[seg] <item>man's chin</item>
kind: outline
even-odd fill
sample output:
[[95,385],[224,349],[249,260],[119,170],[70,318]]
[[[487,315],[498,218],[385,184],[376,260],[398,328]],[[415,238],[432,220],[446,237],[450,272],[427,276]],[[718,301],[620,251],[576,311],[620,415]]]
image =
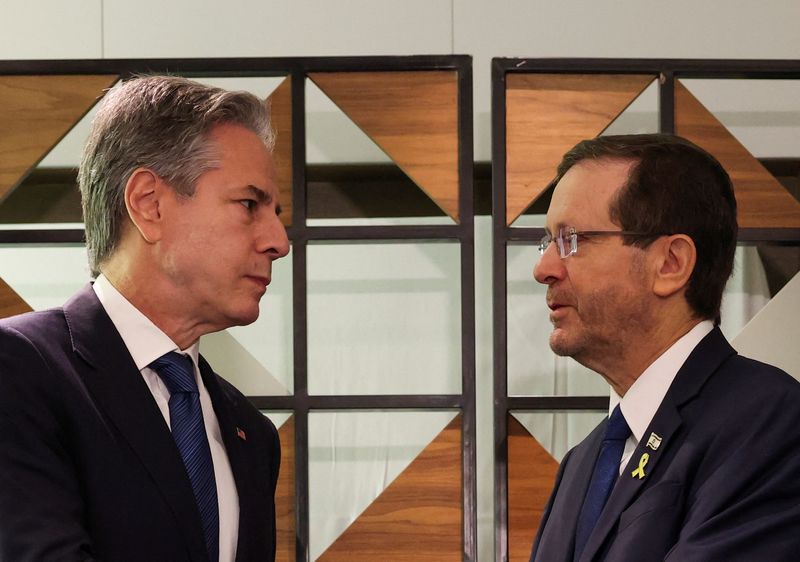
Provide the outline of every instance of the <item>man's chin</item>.
[[574,341],[573,343],[563,329],[556,328],[551,334],[549,338],[549,346],[554,353],[559,356],[573,356],[576,350]]
[[239,325],[243,326],[251,324],[255,322],[259,317],[259,312],[258,310],[254,313],[250,314],[244,317]]
[[245,310],[238,311],[230,317],[231,326],[245,326],[251,324],[257,320],[260,314],[260,310],[258,306],[253,307],[255,308],[249,308]]

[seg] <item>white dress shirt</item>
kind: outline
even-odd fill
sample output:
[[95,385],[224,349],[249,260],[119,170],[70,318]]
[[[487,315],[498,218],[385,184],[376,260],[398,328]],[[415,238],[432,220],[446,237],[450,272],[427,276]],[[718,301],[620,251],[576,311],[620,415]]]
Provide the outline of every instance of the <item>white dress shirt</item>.
[[179,350],[176,344],[135,307],[101,273],[92,286],[99,300],[124,342],[136,366],[140,371],[168,426],[170,425],[169,402],[170,392],[157,373],[147,365],[170,351],[175,351],[190,357],[193,363],[195,376],[198,387],[205,428],[210,447],[217,489],[219,513],[219,562],[234,562],[237,548],[239,516],[238,494],[216,416],[208,392],[203,383],[198,367],[199,341],[185,350]]
[[618,403],[632,434],[626,442],[619,468],[621,474],[662,402],[677,373],[693,350],[707,334],[711,332],[714,326],[712,320],[705,320],[700,322],[678,340],[651,364],[638,378],[621,399],[612,387],[610,395],[609,416]]

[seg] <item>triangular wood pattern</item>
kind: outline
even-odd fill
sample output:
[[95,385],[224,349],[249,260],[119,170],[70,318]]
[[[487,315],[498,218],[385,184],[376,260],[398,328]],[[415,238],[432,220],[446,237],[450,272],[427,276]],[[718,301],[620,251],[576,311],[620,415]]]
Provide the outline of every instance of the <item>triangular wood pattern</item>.
[[276,142],[273,152],[273,156],[280,196],[280,203],[282,210],[280,218],[284,226],[290,226],[292,222],[292,187],[293,183],[292,152],[292,140],[293,136],[292,121],[291,77],[287,77],[268,97],[271,109],[272,126],[276,134]]
[[0,76],[0,201],[18,185],[30,171],[92,107],[103,94],[104,89],[117,82],[118,76],[100,75],[72,76],[55,75],[51,76]]
[[506,219],[509,226],[545,191],[555,174],[556,168],[563,155],[579,141],[599,135],[655,78],[650,75],[586,75],[538,74],[507,74],[506,80]]
[[739,226],[743,228],[800,228],[800,205],[764,167],[690,91],[679,81],[675,83],[675,132],[703,148],[716,157],[731,176],[736,196]]
[[521,424],[518,420],[509,414],[508,419],[508,506],[509,562],[528,562],[533,543],[544,509],[552,491],[558,467],[558,463]]
[[462,561],[461,417],[457,416],[439,434],[327,550],[318,560],[325,562],[373,562],[377,560],[389,560],[393,562],[421,562]]
[[276,562],[294,562],[296,558],[296,544],[295,487],[295,430],[294,417],[290,416],[281,426],[278,431],[281,445],[281,466],[275,496],[276,523],[277,529],[277,541]]
[[458,79],[456,71],[404,71],[390,72],[309,73],[309,78],[366,134],[445,212],[455,220],[459,220],[458,196],[459,190],[458,161]]
[[23,298],[19,295],[0,277],[0,318],[4,318],[15,315],[31,311],[32,309]]

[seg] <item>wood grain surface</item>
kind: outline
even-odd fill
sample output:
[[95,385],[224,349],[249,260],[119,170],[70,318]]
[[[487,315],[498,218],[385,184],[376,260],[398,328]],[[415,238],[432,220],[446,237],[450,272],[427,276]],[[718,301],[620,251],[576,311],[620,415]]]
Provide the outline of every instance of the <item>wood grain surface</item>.
[[736,196],[739,226],[743,228],[800,228],[800,204],[728,130],[686,87],[680,80],[675,83],[675,131],[703,148],[716,157],[731,176]]
[[383,492],[323,554],[318,560],[326,562],[373,562],[377,561],[406,562],[429,562],[462,561],[461,417],[457,416]]
[[294,562],[296,558],[296,541],[295,486],[295,431],[294,416],[287,419],[281,426],[278,431],[281,444],[281,464],[275,497],[276,520],[277,530],[277,543],[276,562]]
[[552,491],[558,467],[558,463],[521,424],[517,419],[509,414],[508,419],[508,502],[509,562],[528,562],[533,543],[544,509]]
[[0,280],[0,318],[4,318],[18,314],[31,311],[32,309],[23,298],[18,295],[1,277]]
[[0,201],[18,185],[30,171],[92,107],[103,94],[104,89],[114,84],[119,77],[106,75],[67,76],[56,75],[52,76],[0,76]]
[[388,72],[309,73],[309,78],[422,189],[445,212],[457,221],[459,217],[458,202],[458,106],[457,73],[453,71],[402,71]]
[[508,74],[506,80],[506,218],[509,226],[542,194],[555,175],[557,165],[566,151],[582,140],[599,135],[653,80],[653,75],[598,75]]
[[293,184],[292,167],[292,113],[291,90],[291,77],[286,77],[267,99],[270,104],[272,125],[276,135],[276,140],[273,155],[279,189],[282,212],[280,219],[285,226],[290,226],[292,222],[292,188]]

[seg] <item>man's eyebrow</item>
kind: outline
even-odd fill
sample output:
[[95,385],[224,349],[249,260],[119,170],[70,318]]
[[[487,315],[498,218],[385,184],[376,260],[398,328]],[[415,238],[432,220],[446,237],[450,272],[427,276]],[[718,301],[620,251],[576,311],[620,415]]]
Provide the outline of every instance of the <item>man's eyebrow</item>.
[[559,228],[560,230],[561,225],[559,222],[557,225],[556,223],[554,230],[551,230],[546,224],[544,227],[545,233],[549,235],[553,235],[553,232],[558,232]]
[[[268,204],[272,202],[273,198],[269,192],[254,185],[249,185],[245,187],[257,200],[260,203],[264,203]],[[282,207],[278,203],[275,210],[276,215],[280,215],[282,211]]]
[[270,194],[265,190],[253,185],[247,185],[246,188],[260,203],[267,203],[271,202],[272,198]]

